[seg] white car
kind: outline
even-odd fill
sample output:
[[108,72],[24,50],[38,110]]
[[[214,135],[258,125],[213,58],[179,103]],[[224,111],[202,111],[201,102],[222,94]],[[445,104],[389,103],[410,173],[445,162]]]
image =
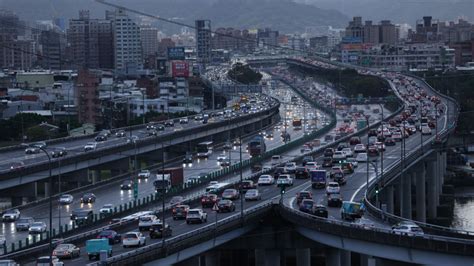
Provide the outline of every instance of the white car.
[[10,209],[12,210],[7,210],[2,216],[2,220],[5,222],[10,222],[18,220],[20,217],[20,211],[17,209]]
[[36,266],[51,266],[49,265],[58,266],[62,266],[65,264],[62,262],[55,256],[52,257],[52,261],[51,262],[50,256],[41,256],[43,257],[39,257],[36,261]]
[[379,151],[385,151],[386,149],[385,144],[381,142],[376,142],[375,145]]
[[261,175],[258,179],[257,183],[259,186],[262,185],[270,185],[274,184],[275,180],[274,180],[273,176],[269,175]]
[[222,162],[226,160],[227,160],[227,156],[223,154],[218,156],[217,155],[217,160],[218,162]]
[[356,144],[356,146],[354,148],[354,153],[362,153],[366,152],[366,148],[364,144]]
[[353,157],[353,152],[351,148],[344,148],[343,147],[342,152],[345,154],[346,158],[351,157]]
[[356,158],[356,161],[359,162],[367,162],[368,158],[367,153],[363,152],[365,153],[359,153]]
[[431,128],[427,126],[423,126],[421,129],[422,136],[423,135],[430,135],[432,134],[431,129]]
[[180,118],[179,121],[180,124],[188,124],[188,120],[189,121],[187,117],[182,117],[184,118]]
[[109,214],[113,213],[114,209],[112,204],[105,204],[99,211],[100,214]]
[[68,205],[73,203],[74,197],[72,195],[68,194],[64,194],[60,196],[59,200],[58,200],[60,204],[64,205]]
[[317,163],[318,162],[307,162],[305,166],[308,170],[308,171],[311,170],[317,170],[319,167]]
[[249,189],[245,194],[244,198],[246,201],[257,200],[261,200],[261,195],[258,189]]
[[84,150],[85,152],[95,150],[97,146],[97,143],[95,142],[91,142],[87,143],[84,147]]
[[286,162],[284,169],[285,167],[285,172],[290,173],[294,173],[296,170],[297,166],[295,162],[288,162],[287,164]]
[[139,221],[138,228],[139,226],[139,231],[148,230],[149,230],[152,224],[156,222],[159,222],[159,219],[154,215],[145,215],[140,217],[139,216]]
[[205,212],[201,209],[189,209],[186,216],[186,223],[189,224],[195,222],[202,223],[207,222],[207,213]]
[[146,244],[146,238],[142,233],[138,232],[129,232],[124,235],[122,240],[122,244],[124,248],[132,246],[145,246]]
[[416,224],[412,222],[406,221],[404,221],[392,226],[392,231],[397,234],[401,234],[411,236],[420,236],[424,235],[424,233],[422,229]]
[[344,152],[342,151],[336,151],[333,155],[333,159],[336,160],[342,160],[346,159],[346,156]]
[[43,222],[35,222],[33,223],[32,223],[29,229],[29,233],[32,234],[36,234],[46,232],[46,228],[47,228],[45,223]]
[[141,170],[138,174],[138,178],[141,179],[148,179],[150,176],[151,175],[150,170]]
[[271,159],[271,161],[272,165],[276,165],[281,163],[281,156],[279,155],[273,155]]
[[356,168],[358,167],[358,163],[355,158],[348,158],[346,161],[352,164],[353,167]]
[[326,193],[329,194],[335,194],[340,193],[340,187],[338,182],[329,182],[326,187]]
[[284,175],[280,175],[277,180],[277,185],[286,185],[293,186],[293,179],[290,175],[286,174],[282,174]]

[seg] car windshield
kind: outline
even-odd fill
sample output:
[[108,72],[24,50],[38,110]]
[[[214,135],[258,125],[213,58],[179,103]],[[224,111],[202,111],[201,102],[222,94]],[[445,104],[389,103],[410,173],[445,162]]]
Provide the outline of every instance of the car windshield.
[[16,222],[19,223],[29,223],[30,220],[25,218],[21,218]]
[[56,249],[68,249],[73,247],[69,244],[61,244],[57,246]]
[[126,234],[124,238],[134,238],[134,239],[138,238],[136,234],[130,233],[128,234]]
[[141,218],[140,216],[140,221],[145,221],[145,222],[153,220],[152,219],[152,217],[148,216],[142,216]]
[[16,210],[9,210],[4,213],[6,214],[15,214],[16,212]]
[[68,195],[63,195],[62,194],[61,199],[68,199],[72,196]]
[[336,183],[331,183],[327,186],[332,187],[338,187],[340,186]]
[[31,225],[33,226],[43,226],[43,223],[39,222],[36,222]]
[[421,228],[417,227],[411,227],[411,231],[414,232],[423,232]]
[[198,215],[199,213],[199,211],[189,211],[188,214],[193,215]]
[[259,192],[256,190],[249,190],[248,189],[247,194],[251,195],[255,195]]
[[106,230],[108,231],[103,231],[98,235],[101,236],[109,236],[113,234],[113,231],[110,231]]

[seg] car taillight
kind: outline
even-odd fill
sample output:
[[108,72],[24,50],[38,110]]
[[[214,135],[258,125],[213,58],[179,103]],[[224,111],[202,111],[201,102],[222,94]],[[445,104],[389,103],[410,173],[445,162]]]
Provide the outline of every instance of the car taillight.
[[172,210],[173,215],[174,214],[176,213],[176,209],[174,207]]

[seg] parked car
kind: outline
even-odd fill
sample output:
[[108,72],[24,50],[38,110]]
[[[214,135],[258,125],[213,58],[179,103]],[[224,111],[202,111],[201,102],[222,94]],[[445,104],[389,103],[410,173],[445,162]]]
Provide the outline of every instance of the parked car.
[[151,226],[149,231],[150,231],[149,235],[151,239],[166,237],[168,237],[172,235],[172,230],[169,224],[165,223],[163,227],[163,223],[161,221],[155,223]]
[[111,245],[116,244],[121,242],[121,235],[115,231],[113,230],[103,230],[98,234],[96,238],[99,239],[108,239],[109,244]]
[[205,212],[201,209],[190,209],[187,214],[186,219],[186,223],[188,224],[196,222],[201,223],[207,222],[207,213]]
[[244,198],[246,201],[255,200],[261,200],[261,195],[258,189],[250,189],[245,193]]
[[53,251],[53,256],[55,256],[61,259],[62,258],[67,258],[72,259],[80,256],[80,248],[76,246],[73,244],[59,244]]
[[140,232],[128,232],[123,236],[122,243],[123,247],[125,248],[133,246],[145,246],[146,244],[146,237]]
[[59,201],[59,204],[64,205],[68,205],[73,203],[74,199],[74,197],[70,194],[64,194],[62,195],[61,195],[58,201]]
[[16,221],[15,226],[17,231],[25,231],[29,230],[30,226],[34,223],[34,219],[31,217],[21,217]]
[[17,209],[12,209],[5,211],[2,216],[2,221],[5,222],[12,222],[18,220],[20,217],[20,211]]
[[235,211],[235,205],[232,200],[222,199],[224,200],[220,200],[217,205],[218,209],[217,212],[231,212]]

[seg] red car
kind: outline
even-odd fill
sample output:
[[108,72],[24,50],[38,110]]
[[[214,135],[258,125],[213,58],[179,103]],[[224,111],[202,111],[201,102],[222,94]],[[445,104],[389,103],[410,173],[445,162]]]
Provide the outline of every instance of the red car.
[[368,149],[368,156],[377,156],[379,155],[379,151],[376,146],[370,146]]
[[361,141],[359,137],[352,137],[349,142],[351,144],[349,145],[354,145],[362,143],[361,142]]
[[297,204],[299,204],[305,199],[313,199],[312,193],[309,191],[300,191],[302,192],[298,192],[296,196],[297,202]]
[[214,206],[219,200],[217,195],[215,194],[205,194],[201,199],[201,204],[203,208],[210,208]]
[[176,205],[172,210],[173,221],[174,220],[181,219],[185,219],[188,211],[190,209],[189,205]]

